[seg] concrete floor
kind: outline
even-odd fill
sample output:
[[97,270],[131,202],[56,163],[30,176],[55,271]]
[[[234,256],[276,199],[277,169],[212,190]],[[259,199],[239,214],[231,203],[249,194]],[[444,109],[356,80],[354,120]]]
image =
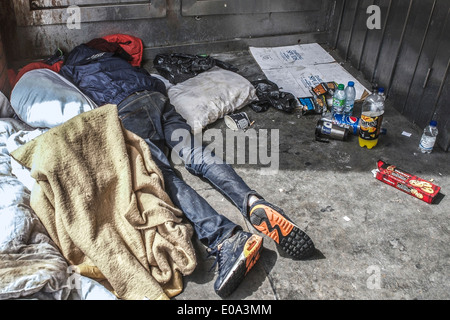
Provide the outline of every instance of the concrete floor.
[[[321,116],[305,116],[284,113],[273,109],[259,115],[249,108],[243,109],[255,123],[253,129],[280,129],[280,170],[275,176],[262,175],[258,165],[233,165],[249,186],[265,196],[267,200],[284,208],[286,212],[315,242],[317,253],[308,260],[292,260],[277,249],[275,243],[268,237],[264,237],[264,248],[261,258],[236,291],[226,299],[239,300],[327,300],[446,299],[450,299],[450,242],[449,219],[450,197],[445,195],[450,191],[450,175],[449,154],[436,147],[431,155],[422,155],[417,149],[422,130],[410,123],[395,110],[388,99],[384,124],[389,134],[382,136],[377,147],[371,150],[360,148],[356,137],[352,136],[348,142],[332,141],[328,144],[315,142],[315,127]],[[371,173],[379,158],[441,186],[444,197],[439,203],[430,205],[376,180]],[[199,263],[197,270],[185,279],[185,290],[175,300],[222,300],[215,294],[213,286],[217,274],[210,270],[215,258],[207,258],[204,245],[196,241]],[[218,211],[251,232],[256,232],[235,207],[209,184],[191,175],[182,167],[177,167],[181,175]],[[248,52],[236,52],[216,56],[239,66],[241,74],[252,81],[263,75]],[[371,87],[358,72],[345,64],[343,65],[367,87]],[[218,120],[211,128],[227,129],[223,120]],[[356,105],[355,115],[359,115],[360,105]],[[405,131],[411,133],[410,138],[401,134]],[[333,51],[329,53],[339,58]]]

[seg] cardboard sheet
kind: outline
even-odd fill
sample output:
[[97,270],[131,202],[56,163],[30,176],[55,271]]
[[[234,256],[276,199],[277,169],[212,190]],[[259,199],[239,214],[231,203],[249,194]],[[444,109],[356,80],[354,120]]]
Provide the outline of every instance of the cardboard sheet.
[[299,98],[312,96],[309,89],[316,86],[322,82],[326,82],[333,81],[347,85],[349,81],[355,82],[357,100],[361,98],[365,91],[371,92],[366,88],[348,72],[327,52],[317,43],[312,44],[298,45],[268,48],[269,47],[262,48],[250,47],[250,51],[257,62],[268,79],[278,85],[282,91],[290,92]]

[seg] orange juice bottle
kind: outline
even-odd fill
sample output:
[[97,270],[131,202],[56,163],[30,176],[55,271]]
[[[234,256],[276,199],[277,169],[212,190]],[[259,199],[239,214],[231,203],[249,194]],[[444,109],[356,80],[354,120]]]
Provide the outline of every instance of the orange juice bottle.
[[371,149],[377,145],[379,140],[384,113],[385,98],[384,95],[384,88],[379,88],[378,92],[374,93],[367,98],[364,103],[362,107],[362,113],[360,122],[360,126],[359,141],[360,147],[366,147],[369,149]]

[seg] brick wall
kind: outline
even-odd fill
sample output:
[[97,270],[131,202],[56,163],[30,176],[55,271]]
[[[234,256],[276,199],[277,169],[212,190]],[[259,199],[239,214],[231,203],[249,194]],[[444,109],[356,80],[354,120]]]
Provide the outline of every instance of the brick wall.
[[3,45],[1,37],[1,33],[0,36],[0,90],[3,94],[9,98],[10,92],[11,90],[9,81],[8,76],[8,68],[7,64],[6,55],[4,51]]

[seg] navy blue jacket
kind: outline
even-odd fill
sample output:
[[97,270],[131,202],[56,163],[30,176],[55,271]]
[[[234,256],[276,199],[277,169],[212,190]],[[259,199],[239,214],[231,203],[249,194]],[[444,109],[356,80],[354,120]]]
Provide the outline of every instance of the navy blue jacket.
[[83,44],[78,46],[71,51],[64,65],[60,70],[60,74],[76,85],[81,91],[87,95],[99,106],[107,104],[115,104],[117,105],[130,95],[136,92],[145,90],[152,91],[157,91],[167,95],[166,89],[164,83],[160,80],[152,76],[143,68],[134,67],[127,61],[117,56],[110,52],[103,52],[87,46]]

